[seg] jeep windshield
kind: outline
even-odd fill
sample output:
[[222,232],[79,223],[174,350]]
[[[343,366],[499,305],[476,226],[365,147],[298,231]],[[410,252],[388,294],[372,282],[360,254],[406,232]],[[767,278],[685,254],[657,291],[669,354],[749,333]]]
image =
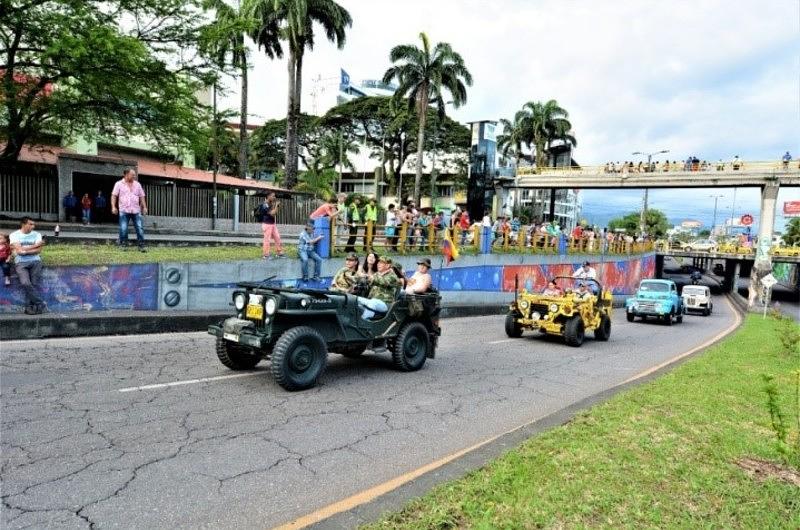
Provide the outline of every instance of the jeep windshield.
[[656,282],[642,282],[639,290],[643,292],[670,292],[670,287],[668,284]]

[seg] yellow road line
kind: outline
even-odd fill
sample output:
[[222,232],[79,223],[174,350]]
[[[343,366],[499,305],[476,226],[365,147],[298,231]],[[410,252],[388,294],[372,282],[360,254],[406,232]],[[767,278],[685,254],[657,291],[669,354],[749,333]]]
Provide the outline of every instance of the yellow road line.
[[[380,484],[333,503],[283,525],[274,528],[274,530],[294,530],[301,529],[333,516],[369,502],[429,472],[439,468],[462,456],[482,447],[500,438],[540,421],[544,417],[539,417],[498,435],[492,437],[439,459]],[[735,320],[734,324],[701,345],[691,349],[656,366],[648,369],[611,388],[615,388],[637,380],[675,362],[712,344],[738,327],[741,322],[741,316],[726,296],[726,302],[734,314]]]

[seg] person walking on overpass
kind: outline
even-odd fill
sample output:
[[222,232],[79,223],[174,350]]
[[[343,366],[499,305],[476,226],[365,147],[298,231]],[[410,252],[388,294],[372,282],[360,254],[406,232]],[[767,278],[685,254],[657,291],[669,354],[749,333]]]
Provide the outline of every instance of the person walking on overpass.
[[789,163],[791,162],[792,158],[789,151],[786,151],[782,158],[783,168],[786,171],[789,167]]

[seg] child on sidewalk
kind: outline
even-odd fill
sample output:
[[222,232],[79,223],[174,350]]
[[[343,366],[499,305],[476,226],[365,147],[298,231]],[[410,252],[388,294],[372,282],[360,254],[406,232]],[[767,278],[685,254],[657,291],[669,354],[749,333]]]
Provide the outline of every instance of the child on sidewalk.
[[9,286],[11,282],[10,280],[11,260],[11,249],[8,235],[4,233],[0,233],[0,268],[2,268],[5,286]]

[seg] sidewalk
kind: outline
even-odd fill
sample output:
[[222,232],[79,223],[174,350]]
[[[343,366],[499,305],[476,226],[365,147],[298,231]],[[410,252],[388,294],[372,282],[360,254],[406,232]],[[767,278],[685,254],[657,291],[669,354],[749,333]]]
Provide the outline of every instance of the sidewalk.
[[[232,311],[150,311],[114,310],[110,311],[76,312],[64,313],[47,313],[35,316],[20,314],[0,314],[0,340],[23,340],[59,337],[72,337],[161,333],[174,333],[198,331],[205,331],[208,325],[234,315]],[[497,314],[504,314],[508,308],[507,304],[494,304],[485,306],[465,305],[453,305],[442,307],[441,318],[447,318]]]

